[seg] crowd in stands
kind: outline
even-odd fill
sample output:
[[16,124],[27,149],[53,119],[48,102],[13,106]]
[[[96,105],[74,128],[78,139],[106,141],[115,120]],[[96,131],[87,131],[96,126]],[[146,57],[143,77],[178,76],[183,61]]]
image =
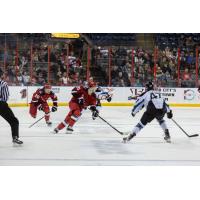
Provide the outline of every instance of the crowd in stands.
[[[3,68],[5,68],[6,76],[6,81],[11,85],[36,85],[42,85],[47,82],[48,77],[53,85],[79,85],[81,79],[79,78],[85,75],[85,70],[82,66],[82,59],[83,55],[82,48],[78,48],[76,48],[77,42],[71,41],[63,42],[56,42],[50,43],[47,41],[37,39],[33,41],[27,39],[21,38],[16,39],[16,37],[7,39],[5,44],[4,40],[0,36],[0,63]],[[82,42],[78,42],[79,47],[80,47],[80,43]]]
[[[88,62],[89,64],[89,75],[93,77],[101,86],[115,86],[119,87],[132,86],[139,87],[148,81],[155,80],[159,86],[164,86],[173,87],[177,86],[182,87],[194,87],[196,83],[196,48],[200,39],[200,34],[155,34],[155,49],[149,50],[135,47],[123,46],[111,46],[95,45],[90,48],[89,57],[88,54],[88,45],[81,40],[51,41],[45,36],[39,34],[31,38],[29,34],[16,37],[16,35],[9,35],[5,43],[5,35],[0,33],[0,65],[6,69],[6,79],[9,85],[25,85],[23,86],[33,85],[37,86],[42,85],[49,79],[52,85],[67,86],[71,86],[80,85],[86,78]],[[108,34],[103,34],[97,35],[87,34],[91,39],[99,41],[104,37],[111,41],[112,36]],[[130,38],[135,42],[135,34],[126,36]],[[178,71],[178,65],[180,59],[180,68]],[[119,38],[119,33],[115,39]],[[88,56],[91,60],[88,61]],[[126,37],[124,35],[120,37]]]
[[[101,75],[98,79],[103,84],[108,84],[109,58],[110,53],[111,79],[111,86],[119,86],[117,87],[132,86],[139,87],[148,81],[155,80],[159,86],[166,86],[173,87],[177,86],[186,87],[195,87],[196,70],[195,72],[196,64],[196,59],[193,51],[180,50],[180,69],[178,73],[178,49],[171,49],[167,47],[163,50],[157,50],[157,53],[153,50],[145,50],[140,48],[136,49],[125,48],[112,48],[112,50],[107,49],[99,47],[96,51],[93,62],[96,66]],[[106,80],[106,82],[102,82],[102,80]],[[132,72],[134,77],[132,79]]]

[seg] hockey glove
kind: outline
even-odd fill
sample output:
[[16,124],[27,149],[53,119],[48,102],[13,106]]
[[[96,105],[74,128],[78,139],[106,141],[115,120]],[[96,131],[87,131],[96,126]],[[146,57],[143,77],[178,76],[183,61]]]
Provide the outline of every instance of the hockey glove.
[[94,121],[96,118],[97,116],[98,118],[99,112],[96,108],[96,106],[91,106],[90,109],[92,112],[92,117]]
[[129,95],[128,100],[137,100],[137,97],[139,96],[130,96]]
[[99,111],[97,110],[92,112],[92,117],[94,121],[98,116],[99,114]]
[[173,114],[171,109],[169,113],[167,113],[167,116],[170,120],[173,116]]
[[41,104],[38,106],[38,110],[40,111],[43,111],[43,108]]
[[51,109],[52,112],[56,112],[57,111],[57,107],[55,106],[54,105]]
[[130,96],[129,95],[128,100],[132,100],[133,98],[134,97]]
[[83,98],[79,98],[78,101],[79,106],[80,105],[84,105],[84,99]]
[[132,117],[135,117],[135,112],[134,114],[133,109],[131,113]]
[[110,97],[108,97],[107,100],[109,102],[111,102],[112,98]]

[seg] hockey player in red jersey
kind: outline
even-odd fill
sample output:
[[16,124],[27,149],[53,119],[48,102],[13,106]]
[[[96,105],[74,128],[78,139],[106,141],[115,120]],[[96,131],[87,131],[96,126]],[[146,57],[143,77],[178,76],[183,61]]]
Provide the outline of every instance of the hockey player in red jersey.
[[51,126],[52,122],[50,120],[50,108],[47,102],[48,99],[50,98],[53,102],[53,107],[51,108],[51,112],[53,112],[57,111],[57,97],[52,90],[52,88],[50,84],[45,84],[43,88],[41,89],[39,89],[33,94],[31,103],[30,104],[30,108],[29,112],[32,117],[35,118],[36,118],[37,114],[37,110],[43,111],[45,114],[45,120],[47,125],[50,126]]
[[95,92],[97,88],[95,82],[91,81],[89,83],[86,81],[85,81],[82,86],[73,88],[71,93],[73,97],[71,99],[69,103],[69,108],[70,110],[64,121],[59,124],[54,130],[53,133],[57,133],[62,129],[65,127],[67,127],[67,132],[65,133],[72,133],[73,131],[73,127],[74,125],[81,116],[82,114],[83,109],[87,109],[89,106],[89,108],[92,112],[92,117],[94,118],[98,117],[98,115],[99,111],[96,108],[97,99],[96,98]]

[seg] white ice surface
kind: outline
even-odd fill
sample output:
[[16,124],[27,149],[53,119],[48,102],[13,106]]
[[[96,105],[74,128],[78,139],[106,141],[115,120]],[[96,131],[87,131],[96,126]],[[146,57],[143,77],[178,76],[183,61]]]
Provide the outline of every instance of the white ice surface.
[[[50,133],[57,124],[64,119],[68,111],[67,107],[60,107],[58,112],[52,114],[52,120],[53,124],[52,128],[47,127],[43,120],[31,128],[27,127],[36,120],[28,115],[28,108],[12,108],[15,114],[19,118],[20,124],[20,137],[25,143],[19,147],[13,146],[11,139],[10,127],[0,116],[0,165],[113,165],[189,165],[200,165],[200,138],[187,138],[175,124],[170,120],[166,119],[172,138],[172,144],[165,143],[163,139],[163,132],[155,120],[144,128],[129,144],[122,144],[122,136],[117,133],[100,119],[92,120],[90,111],[84,111],[82,117],[77,123],[74,128],[74,134],[70,135],[65,134],[65,129],[56,135]],[[140,113],[134,118],[130,115],[131,107],[103,107],[101,111],[101,115],[114,126],[120,130],[125,132],[130,131],[138,122],[143,112]],[[174,119],[187,131],[191,134],[200,133],[200,108],[173,108],[174,114]],[[43,115],[40,112],[37,119]]]

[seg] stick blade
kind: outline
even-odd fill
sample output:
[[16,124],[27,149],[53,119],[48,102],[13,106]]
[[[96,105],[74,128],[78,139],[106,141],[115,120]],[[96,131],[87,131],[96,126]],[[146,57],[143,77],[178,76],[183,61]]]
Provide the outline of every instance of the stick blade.
[[195,135],[191,135],[188,137],[196,137],[200,135],[198,134],[193,134]]

